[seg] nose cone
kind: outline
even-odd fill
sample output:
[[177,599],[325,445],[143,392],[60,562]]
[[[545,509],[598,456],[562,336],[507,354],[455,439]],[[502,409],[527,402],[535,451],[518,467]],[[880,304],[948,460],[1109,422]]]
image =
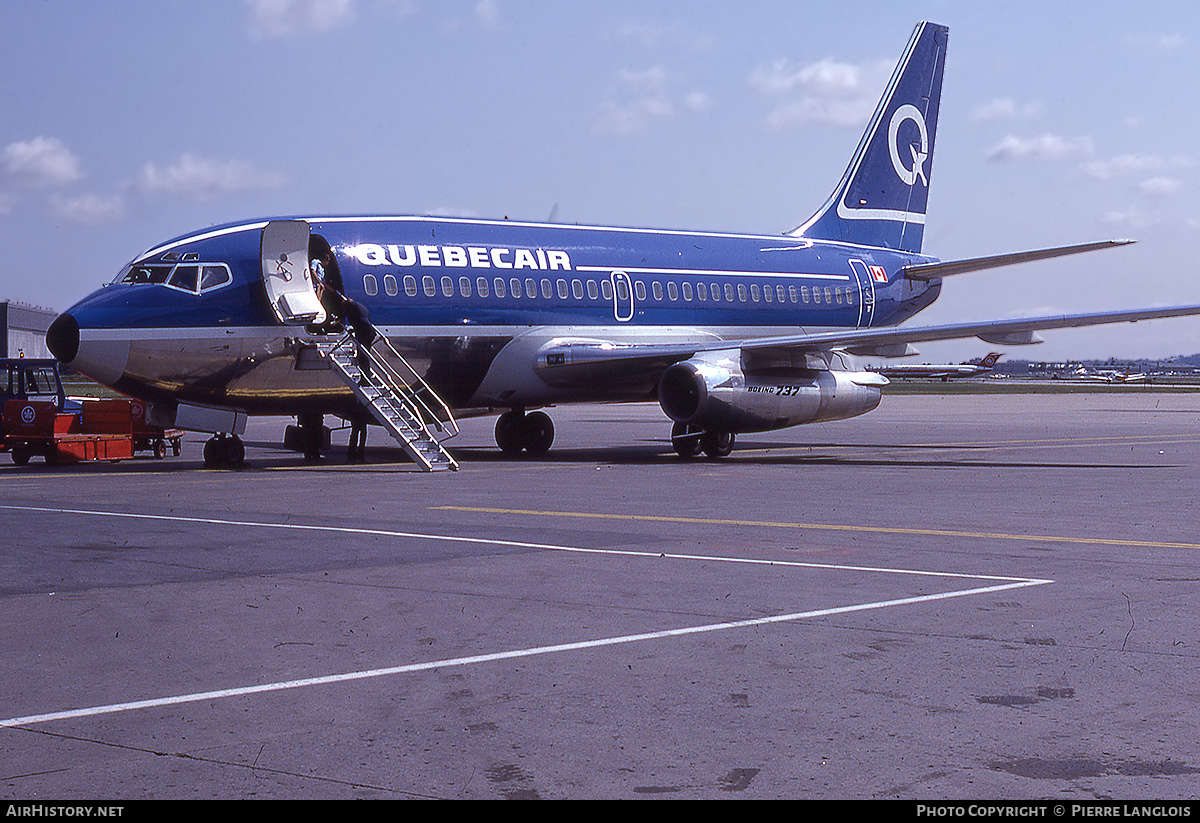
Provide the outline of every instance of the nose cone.
[[46,335],[46,345],[55,358],[68,365],[78,355],[80,340],[80,331],[78,323],[70,313],[64,313],[51,323]]
[[74,308],[82,312],[85,320],[82,326],[74,313],[65,313],[57,318],[48,329],[46,337],[47,347],[56,358],[76,371],[112,388],[124,375],[130,353],[130,341],[127,335],[112,334],[111,330],[101,328],[97,329],[87,322],[88,309],[80,304]]

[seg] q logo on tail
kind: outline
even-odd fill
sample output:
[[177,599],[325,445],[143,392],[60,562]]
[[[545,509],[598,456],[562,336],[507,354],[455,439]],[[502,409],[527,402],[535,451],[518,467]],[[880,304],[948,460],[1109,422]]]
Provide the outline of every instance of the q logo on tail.
[[[919,178],[925,186],[929,186],[925,165],[929,157],[929,144],[927,127],[922,112],[910,103],[899,107],[894,113],[889,126],[889,145],[891,161],[896,173],[902,182],[911,187]],[[920,148],[911,143],[908,144],[912,158],[912,166],[908,168],[900,155],[900,147],[897,140],[901,125],[910,120],[916,124],[920,138]]]

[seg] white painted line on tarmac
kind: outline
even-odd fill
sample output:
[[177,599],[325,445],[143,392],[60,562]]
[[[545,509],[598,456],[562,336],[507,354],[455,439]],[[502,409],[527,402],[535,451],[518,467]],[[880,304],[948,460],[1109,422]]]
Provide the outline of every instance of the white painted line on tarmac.
[[1053,580],[817,563],[573,547],[552,544],[306,524],[286,524],[93,510],[0,505],[0,509],[101,517],[128,518],[195,523],[245,528],[250,527],[345,533],[541,549],[566,552],[761,565],[797,567],[989,581],[988,586],[770,616],[572,642],[315,677],[59,711],[0,720],[0,727],[22,727],[56,720],[71,719],[323,685],[436,669],[589,649],[744,628],[936,601],[1053,583]]

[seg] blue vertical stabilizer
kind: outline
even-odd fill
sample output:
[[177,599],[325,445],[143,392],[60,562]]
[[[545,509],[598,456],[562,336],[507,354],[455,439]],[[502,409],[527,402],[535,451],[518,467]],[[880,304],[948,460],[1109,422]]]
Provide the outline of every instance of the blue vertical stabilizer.
[[812,218],[790,233],[794,236],[889,248],[916,253],[921,251],[948,35],[947,27],[929,23],[918,24],[847,170],[832,197]]

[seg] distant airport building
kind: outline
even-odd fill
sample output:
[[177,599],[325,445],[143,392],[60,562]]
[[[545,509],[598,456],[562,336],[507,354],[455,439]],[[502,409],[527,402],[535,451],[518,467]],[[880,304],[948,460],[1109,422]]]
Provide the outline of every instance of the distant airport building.
[[51,358],[52,356],[46,346],[45,339],[46,331],[58,314],[50,310],[23,304],[5,301],[0,303],[0,353],[3,358]]

